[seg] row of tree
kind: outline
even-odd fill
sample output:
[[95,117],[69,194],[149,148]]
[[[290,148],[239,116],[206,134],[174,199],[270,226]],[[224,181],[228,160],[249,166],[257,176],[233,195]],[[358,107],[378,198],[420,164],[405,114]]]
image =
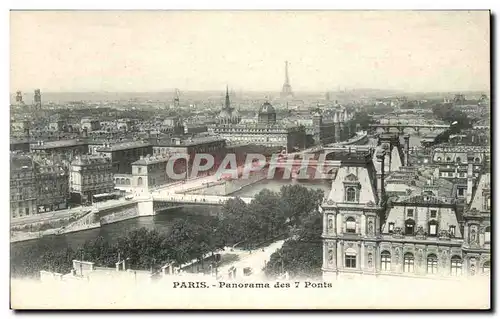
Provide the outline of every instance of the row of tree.
[[114,267],[119,257],[126,260],[127,267],[137,269],[156,269],[168,262],[181,264],[194,259],[204,260],[201,257],[208,253],[212,253],[224,247],[238,245],[251,249],[280,237],[293,235],[303,239],[305,235],[296,235],[302,231],[307,231],[311,214],[317,213],[317,209],[323,198],[323,191],[311,190],[299,185],[283,186],[279,193],[264,190],[257,194],[251,203],[247,204],[240,199],[232,199],[225,204],[219,217],[208,218],[202,223],[188,218],[176,219],[168,233],[142,228],[119,237],[113,244],[101,237],[88,241],[76,250],[66,247],[54,248],[53,239],[41,239],[27,248],[11,250],[11,275],[16,276],[37,276],[40,270],[69,273],[74,259],[94,262],[97,266]]

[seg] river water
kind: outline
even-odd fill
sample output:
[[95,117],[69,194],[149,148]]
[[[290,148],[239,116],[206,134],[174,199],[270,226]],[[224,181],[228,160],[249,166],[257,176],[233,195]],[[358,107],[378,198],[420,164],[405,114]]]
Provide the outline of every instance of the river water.
[[[47,241],[51,248],[56,250],[68,247],[75,249],[83,245],[88,240],[101,236],[110,242],[132,230],[144,227],[150,229],[155,229],[161,232],[169,232],[175,219],[188,217],[194,221],[203,223],[213,211],[213,207],[209,208],[203,207],[188,207],[178,209],[165,211],[153,216],[141,217],[106,225],[99,228],[56,236],[51,236],[50,241]],[[325,195],[330,189],[330,182],[326,181],[307,181],[301,182],[289,180],[264,180],[260,182],[249,186],[231,195],[233,196],[248,197],[252,197],[263,189],[268,189],[275,192],[279,192],[280,188],[285,185],[296,183],[303,185],[311,189],[321,189],[325,191]],[[30,241],[11,243],[11,250],[15,251],[24,250],[34,245],[36,240]]]

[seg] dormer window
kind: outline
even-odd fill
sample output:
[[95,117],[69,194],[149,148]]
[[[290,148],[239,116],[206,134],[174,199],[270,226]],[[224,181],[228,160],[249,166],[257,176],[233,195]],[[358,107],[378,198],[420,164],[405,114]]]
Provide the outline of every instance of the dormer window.
[[412,219],[407,219],[405,223],[405,235],[410,235],[410,236],[414,235],[415,223],[416,222]]
[[436,221],[435,220],[431,220],[433,221],[430,221],[428,225],[429,225],[429,230],[428,232],[429,236],[436,236],[437,234],[437,230],[438,226]]
[[350,174],[345,178],[344,183],[345,201],[348,202],[358,202],[359,200],[359,193],[361,186],[357,177],[353,174]]
[[430,218],[437,218],[437,210],[431,210],[430,213]]
[[414,210],[412,209],[408,209],[407,212],[407,217],[409,218],[413,218]]
[[450,237],[455,237],[456,230],[456,226],[449,226],[449,231]]
[[353,187],[347,187],[346,190],[346,202],[354,202],[358,201],[355,199],[357,198],[356,193],[356,189]]
[[391,223],[388,224],[388,230],[389,234],[392,234],[394,231],[394,226],[395,224],[391,222]]

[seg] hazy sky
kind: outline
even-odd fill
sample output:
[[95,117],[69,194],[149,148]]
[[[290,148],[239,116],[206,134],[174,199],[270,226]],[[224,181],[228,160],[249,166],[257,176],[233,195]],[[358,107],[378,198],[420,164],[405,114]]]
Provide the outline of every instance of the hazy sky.
[[312,11],[290,12],[243,12],[126,12],[11,12],[11,90],[31,91],[36,88],[46,91],[153,91],[175,88],[182,90],[224,90],[226,83],[235,90],[280,90],[284,80],[284,61],[288,60],[292,88],[296,91],[310,90],[318,91],[354,88],[399,89],[409,91],[435,91],[488,90],[490,85],[489,12],[481,12],[356,12]]

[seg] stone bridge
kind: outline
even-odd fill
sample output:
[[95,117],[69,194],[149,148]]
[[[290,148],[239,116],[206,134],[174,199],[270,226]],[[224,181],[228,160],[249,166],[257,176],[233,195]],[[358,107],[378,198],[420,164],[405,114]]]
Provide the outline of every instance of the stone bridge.
[[[153,199],[153,210],[155,215],[158,211],[177,208],[188,206],[223,206],[227,200],[231,199],[235,199],[237,197],[227,196],[205,195],[179,194],[153,194],[152,201]],[[241,200],[248,204],[252,201],[252,198],[242,197],[241,196]]]
[[371,124],[369,125],[371,129],[376,131],[379,133],[390,133],[394,132],[403,134],[417,132],[415,133],[426,132],[431,132],[437,130],[446,130],[451,126],[447,124],[423,124],[413,123],[415,124],[409,123],[391,123],[383,124],[379,123],[377,124]]

